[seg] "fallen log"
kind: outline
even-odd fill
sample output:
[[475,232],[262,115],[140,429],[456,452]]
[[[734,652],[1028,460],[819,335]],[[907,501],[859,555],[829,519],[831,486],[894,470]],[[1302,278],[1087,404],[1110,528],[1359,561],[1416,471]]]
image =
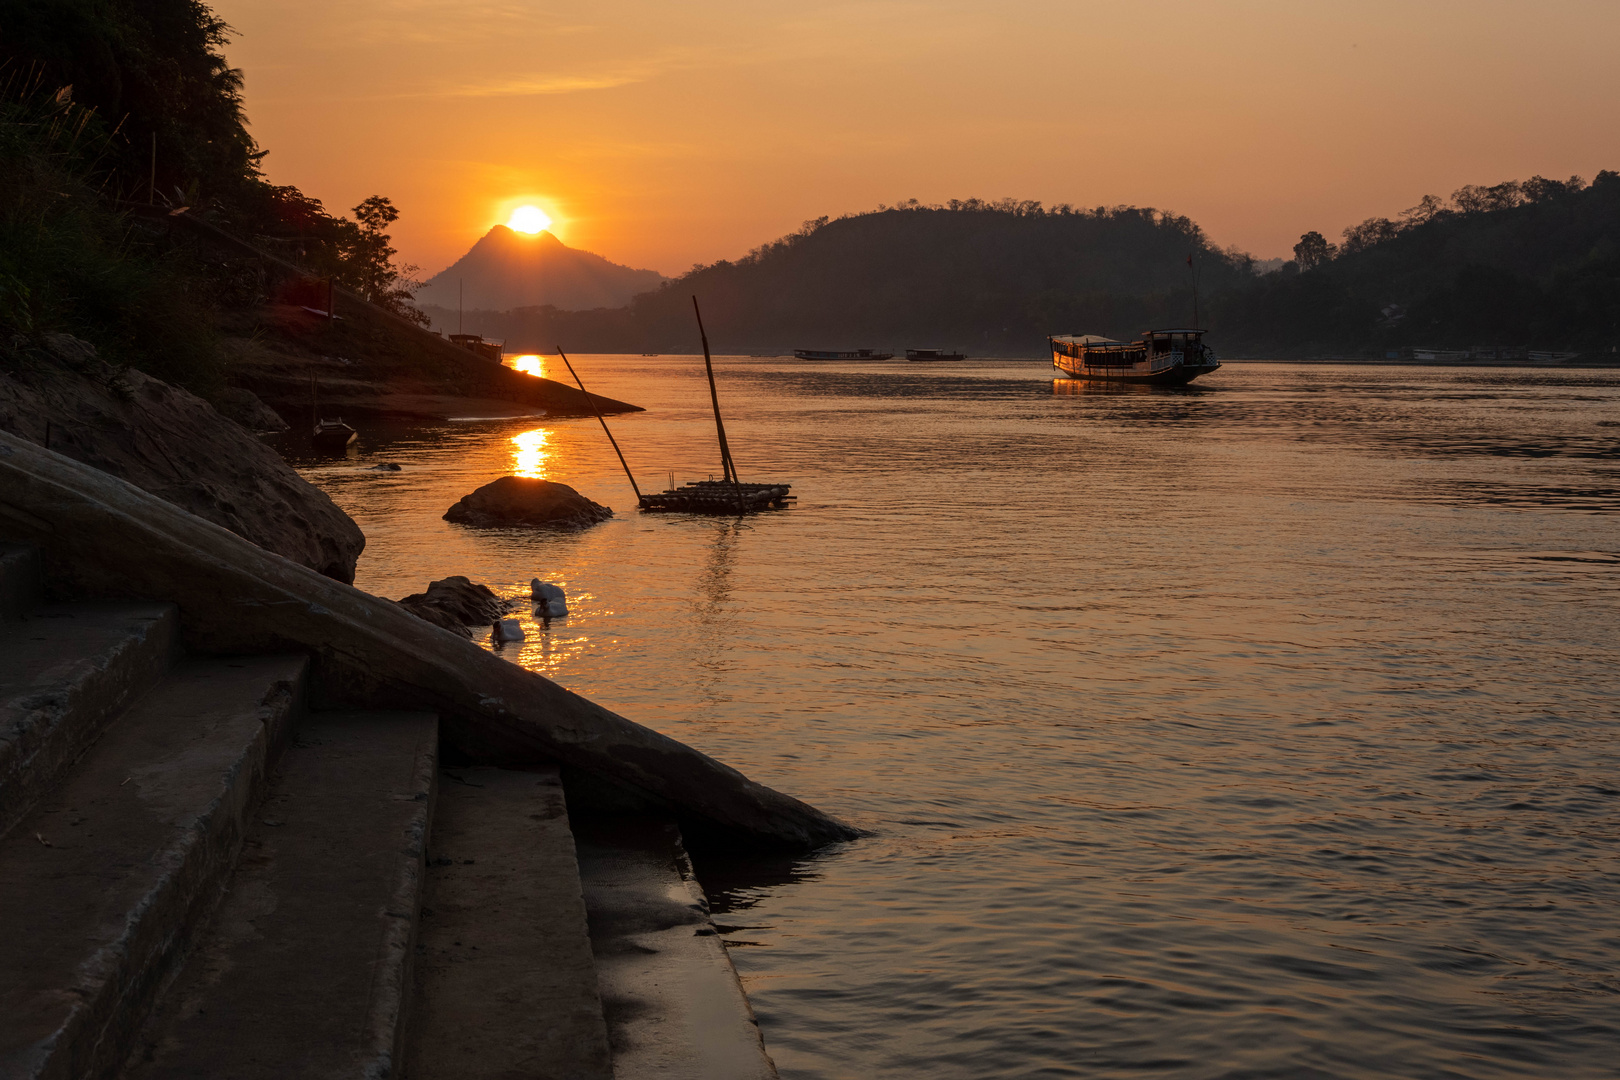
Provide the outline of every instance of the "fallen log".
[[800,852],[855,837],[858,831],[807,804],[750,780],[738,771],[667,736],[645,728],[416,616],[390,602],[317,574],[118,479],[44,448],[0,433],[0,534],[39,546],[52,589],[63,597],[148,598],[177,604],[185,643],[195,652],[223,654],[305,651],[313,657],[317,692],[332,701],[369,707],[423,706],[439,712],[447,741],[472,760],[557,761],[591,799],[626,808],[653,807],[672,813],[695,839]]

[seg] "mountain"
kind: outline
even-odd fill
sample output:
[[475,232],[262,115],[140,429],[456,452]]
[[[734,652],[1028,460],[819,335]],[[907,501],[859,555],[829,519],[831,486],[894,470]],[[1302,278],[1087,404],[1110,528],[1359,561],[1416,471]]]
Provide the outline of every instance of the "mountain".
[[543,305],[565,310],[625,307],[634,295],[655,289],[666,280],[660,273],[621,266],[590,252],[569,248],[549,232],[520,234],[503,225],[496,225],[456,262],[429,280],[415,295],[416,302],[456,312],[457,308],[499,310]]

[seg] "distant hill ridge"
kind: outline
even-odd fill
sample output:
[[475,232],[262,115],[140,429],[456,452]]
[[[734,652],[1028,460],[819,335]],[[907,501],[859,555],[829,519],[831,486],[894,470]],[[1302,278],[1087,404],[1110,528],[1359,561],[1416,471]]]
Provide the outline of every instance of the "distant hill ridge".
[[656,289],[667,279],[656,271],[627,268],[593,253],[568,247],[548,231],[530,235],[516,233],[505,225],[496,225],[456,262],[424,284],[415,294],[418,304],[456,311],[459,302],[468,309],[506,309],[543,305],[567,311],[623,307],[634,295]]
[[505,339],[511,348],[689,352],[698,348],[690,296],[700,296],[712,346],[722,353],[782,352],[794,349],[953,347],[984,356],[1040,356],[1053,333],[1096,333],[1125,338],[1150,328],[1188,323],[1196,315],[1223,356],[1384,356],[1388,350],[1496,345],[1608,355],[1620,342],[1620,175],[1605,170],[1590,183],[1540,179],[1461,189],[1448,199],[1429,197],[1394,221],[1377,217],[1345,230],[1341,246],[1312,232],[1301,238],[1297,258],[1273,269],[1234,249],[1220,249],[1187,217],[1140,207],[1043,208],[1038,203],[963,201],[940,206],[906,205],[832,220],[822,218],[737,260],[701,266],[613,310],[569,311],[538,304],[507,310],[468,310],[468,329]]

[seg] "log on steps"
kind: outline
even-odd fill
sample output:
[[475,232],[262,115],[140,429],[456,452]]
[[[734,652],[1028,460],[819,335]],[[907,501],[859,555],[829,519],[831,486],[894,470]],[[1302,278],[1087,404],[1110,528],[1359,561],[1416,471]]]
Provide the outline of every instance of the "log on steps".
[[192,929],[216,900],[242,842],[248,812],[261,792],[265,769],[299,702],[307,660],[299,656],[182,662],[115,720],[59,785],[0,844],[0,1072],[7,1079],[96,1076],[117,1065],[165,975],[177,965]]
[[432,713],[310,713],[284,753],[219,911],[149,1023],[124,1075],[130,1078],[230,1077],[234,1080],[378,1078],[396,1075],[405,1030],[426,836],[431,825],[437,761],[437,719]]
[[112,477],[0,432],[0,532],[40,543],[51,582],[86,594],[172,599],[180,608],[184,641],[196,650],[220,653],[308,648],[315,659],[318,685],[341,700],[376,707],[384,703],[437,711],[452,743],[484,762],[554,761],[562,764],[570,790],[599,790],[627,805],[671,814],[690,839],[715,837],[730,845],[801,851],[857,837],[858,831],[805,803],[752,781],[723,763],[621,716],[420,619],[396,606],[292,563]]
[[520,771],[491,768],[457,768],[441,772],[416,963],[416,990],[406,1062],[409,1080],[509,1080],[514,1077],[614,1080],[574,847],[563,791],[555,768]]

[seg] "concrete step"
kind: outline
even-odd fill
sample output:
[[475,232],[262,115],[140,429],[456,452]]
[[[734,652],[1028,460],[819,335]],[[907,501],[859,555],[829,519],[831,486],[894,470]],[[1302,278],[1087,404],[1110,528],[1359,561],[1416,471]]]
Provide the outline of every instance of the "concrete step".
[[616,1080],[773,1080],[777,1075],[733,965],[710,918],[708,906],[674,823],[650,817],[623,817],[574,822],[576,847]]
[[176,656],[178,619],[174,606],[165,604],[82,604],[35,606],[24,616],[0,622],[0,836],[6,835],[45,793],[57,785],[67,770],[118,713],[162,676]]
[[467,767],[441,773],[415,969],[415,993],[406,1061],[409,1080],[507,1080],[517,1077],[611,1080],[613,1074],[574,847],[561,785],[555,768],[520,771]]
[[125,1068],[126,1077],[229,1077],[235,1080],[397,1076],[420,898],[425,839],[431,823],[436,775],[438,717],[424,713],[311,713],[281,758],[223,902],[180,975],[166,993]]
[[8,1079],[97,1076],[120,1063],[163,976],[177,964],[192,929],[216,900],[241,845],[250,808],[261,793],[267,764],[301,697],[307,659],[297,656],[183,662],[120,716],[56,789],[0,843],[0,1075]]
[[0,619],[17,618],[38,602],[42,593],[42,564],[37,549],[30,545],[0,542]]

